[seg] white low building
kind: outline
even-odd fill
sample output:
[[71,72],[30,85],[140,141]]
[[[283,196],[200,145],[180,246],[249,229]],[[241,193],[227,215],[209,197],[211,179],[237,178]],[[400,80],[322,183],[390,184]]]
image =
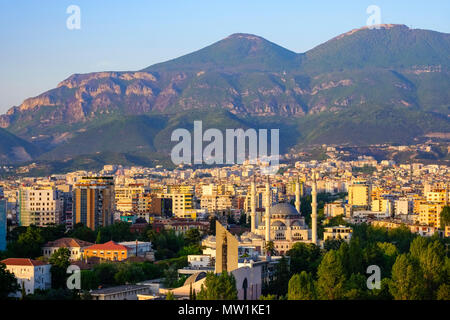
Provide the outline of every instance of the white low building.
[[334,226],[332,227],[325,227],[323,237],[324,235],[324,241],[329,240],[344,240],[347,242],[349,242],[352,236],[353,229],[351,227],[341,226]]
[[52,254],[56,251],[61,248],[67,248],[70,252],[70,261],[77,261],[81,259],[84,249],[94,244],[88,242],[73,238],[61,238],[47,243],[42,247],[44,257],[50,258]]
[[212,260],[210,255],[188,255],[188,261],[189,267],[196,268],[204,268],[208,267],[212,265]]
[[[15,275],[16,278],[20,287],[25,286],[25,294],[33,294],[36,289],[46,290],[51,288],[51,272],[50,274],[51,265],[40,261],[24,258],[8,258],[0,262],[6,265],[6,269]],[[21,289],[10,296],[21,297]]]
[[150,242],[133,241],[130,241],[126,242],[121,242],[117,244],[122,245],[128,248],[128,252],[129,256],[147,257],[151,260],[153,259],[154,261],[154,252],[152,248],[152,243]]

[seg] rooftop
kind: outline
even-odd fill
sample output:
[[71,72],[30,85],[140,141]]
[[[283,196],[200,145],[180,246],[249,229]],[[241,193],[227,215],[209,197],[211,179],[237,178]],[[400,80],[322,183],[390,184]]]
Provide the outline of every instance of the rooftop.
[[54,241],[49,242],[44,245],[44,247],[87,247],[93,245],[93,243],[73,238],[61,238]]
[[26,266],[37,266],[46,265],[48,264],[41,261],[25,258],[8,258],[1,261],[0,262],[6,265]]
[[117,286],[113,287],[105,288],[94,290],[90,292],[92,295],[109,294],[116,294],[122,292],[130,291],[138,289],[146,289],[150,288],[146,285],[120,285],[122,286]]
[[110,241],[103,244],[95,244],[85,249],[88,250],[128,250],[128,248],[126,246],[118,244],[113,241]]

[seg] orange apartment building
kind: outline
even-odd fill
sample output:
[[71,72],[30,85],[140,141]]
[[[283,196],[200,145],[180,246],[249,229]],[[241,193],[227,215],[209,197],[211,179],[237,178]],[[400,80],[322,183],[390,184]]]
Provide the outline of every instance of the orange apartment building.
[[113,261],[120,261],[124,260],[128,258],[128,247],[118,244],[113,241],[110,241],[103,244],[95,244],[84,249],[83,257],[86,258],[93,257],[97,257],[101,259]]

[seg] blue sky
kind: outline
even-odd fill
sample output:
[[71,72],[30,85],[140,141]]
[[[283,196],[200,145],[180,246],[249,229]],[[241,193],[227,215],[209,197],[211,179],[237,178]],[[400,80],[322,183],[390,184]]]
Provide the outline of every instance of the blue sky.
[[[235,1],[197,0],[81,0],[0,0],[0,114],[14,105],[18,105],[26,98],[37,95],[56,86],[61,81],[74,73],[81,73],[110,70],[138,70],[158,62],[165,61],[199,49],[236,32],[253,33],[296,52],[304,52],[339,34],[365,25],[368,17],[366,10],[369,5],[378,5],[381,9],[381,22],[405,24],[411,27],[450,33],[450,1],[446,0],[385,0],[381,1],[373,0],[325,0],[321,1],[299,0],[284,1],[246,0]],[[70,30],[66,28],[67,7],[74,4],[81,8],[81,30]]]

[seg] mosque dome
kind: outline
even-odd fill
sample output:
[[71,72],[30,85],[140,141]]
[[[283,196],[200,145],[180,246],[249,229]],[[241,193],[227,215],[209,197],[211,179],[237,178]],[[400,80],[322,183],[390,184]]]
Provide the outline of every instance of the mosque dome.
[[270,213],[272,217],[279,216],[283,216],[283,217],[295,215],[299,215],[298,211],[295,208],[295,207],[287,203],[279,203],[270,208]]

